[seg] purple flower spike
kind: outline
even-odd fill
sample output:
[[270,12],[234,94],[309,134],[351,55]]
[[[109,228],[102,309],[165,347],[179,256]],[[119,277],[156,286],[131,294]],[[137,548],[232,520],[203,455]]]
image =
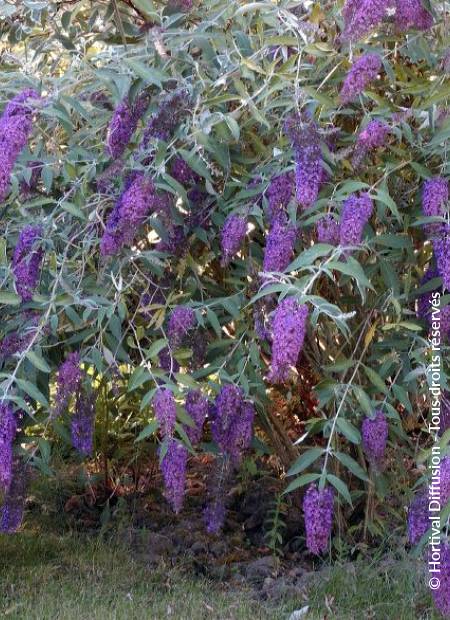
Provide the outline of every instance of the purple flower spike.
[[141,95],[138,99],[132,106],[127,99],[123,100],[116,108],[110,122],[108,129],[106,152],[114,159],[120,158],[127,146],[137,126],[139,120],[145,112],[149,101],[147,95]]
[[430,12],[425,9],[421,1],[422,0],[396,0],[395,24],[398,30],[404,32],[411,29],[424,31],[429,29],[433,24],[433,18]]
[[80,394],[77,399],[74,415],[71,422],[71,435],[73,447],[83,456],[88,456],[92,454],[93,448],[93,439],[95,416],[95,394],[88,395]]
[[428,511],[428,496],[427,489],[417,494],[412,501],[409,507],[408,512],[407,521],[408,539],[411,545],[417,544],[430,526]]
[[192,308],[182,306],[178,306],[172,310],[169,318],[168,329],[168,337],[169,343],[172,349],[176,349],[182,345],[184,339],[190,330],[196,326],[197,322],[195,315],[195,313]]
[[188,113],[189,109],[189,98],[187,90],[181,89],[168,95],[161,103],[159,109],[151,117],[144,133],[142,144],[143,148],[147,148],[151,140],[156,138],[161,140],[168,141],[178,125]]
[[240,250],[246,235],[247,223],[245,219],[236,215],[231,215],[225,220],[221,234],[222,266],[226,266],[231,260]]
[[30,301],[39,280],[41,267],[43,256],[43,250],[38,246],[42,233],[42,227],[30,225],[23,228],[21,232],[14,252],[12,269],[14,274],[16,289],[24,302]]
[[382,22],[387,13],[387,9],[391,6],[393,0],[347,0],[343,9],[344,25],[344,29],[341,37],[342,41],[346,41],[350,42],[359,40],[367,35]]
[[341,103],[345,104],[354,100],[358,95],[364,91],[368,84],[375,80],[381,68],[382,64],[380,56],[374,53],[366,53],[356,60],[346,76],[340,94]]
[[362,443],[364,451],[369,462],[377,469],[381,469],[387,444],[388,432],[388,423],[383,411],[377,410],[373,418],[366,417],[363,421],[362,426]]
[[[439,588],[431,590],[435,606],[445,619],[450,617],[450,548],[447,543],[441,541],[441,550],[439,579],[440,583]],[[435,573],[430,572],[430,576],[436,576]]]
[[339,223],[334,219],[332,215],[328,214],[317,222],[317,238],[319,243],[324,243],[336,246],[339,244]]
[[58,416],[68,407],[71,397],[77,395],[81,388],[81,384],[84,377],[84,373],[80,366],[80,354],[76,352],[68,354],[67,359],[60,365],[57,381],[56,401],[54,415]]
[[351,245],[358,245],[361,243],[363,231],[365,226],[369,220],[373,210],[373,203],[367,192],[359,195],[354,194],[350,195],[344,203],[340,223],[340,245],[344,246]]
[[377,120],[371,120],[363,130],[359,133],[352,161],[353,168],[358,168],[368,153],[376,148],[383,146],[385,144],[387,135],[390,133],[390,128],[388,124],[383,121]]
[[208,533],[212,534],[216,534],[220,532],[223,527],[225,519],[225,512],[226,514],[225,505],[223,499],[217,496],[214,500],[207,504],[204,512],[204,516],[206,525],[206,529]]
[[184,499],[185,491],[186,471],[188,452],[184,445],[174,438],[170,438],[168,444],[167,451],[162,460],[160,465],[163,476],[165,490],[164,494],[176,515],[181,511]]
[[253,405],[243,400],[245,399],[241,389],[233,385],[225,385],[221,389],[215,401],[213,412],[211,413],[212,421],[211,427],[213,439],[225,454],[231,458],[232,462],[236,464],[240,461],[243,451],[248,448],[251,440],[252,434],[254,411]]
[[4,200],[8,193],[10,184],[10,177],[15,163],[22,150],[25,146],[32,132],[33,126],[33,100],[39,99],[39,94],[35,91],[27,88],[11,100],[6,106],[3,114],[0,119],[0,201]]
[[319,135],[316,125],[311,122],[302,122],[300,115],[292,115],[285,121],[285,132],[291,141],[294,150],[295,162],[296,163],[295,172],[296,197],[301,207],[305,209],[310,207],[316,201],[322,184],[324,179],[324,173]]
[[298,358],[303,346],[306,330],[306,323],[308,315],[308,310],[306,305],[300,305],[295,299],[291,297],[280,302],[274,314],[272,325],[272,354],[271,367],[268,376],[268,380],[273,383],[283,383],[288,379],[291,369],[296,366]]
[[288,266],[292,260],[294,252],[294,248],[297,237],[297,231],[295,227],[287,225],[280,220],[276,220],[269,232],[264,252],[263,267],[263,272],[283,272]]
[[17,423],[15,415],[11,405],[5,402],[0,404],[0,489],[6,491],[9,489],[12,480],[13,454],[13,443],[17,429]]
[[13,459],[12,474],[12,480],[4,499],[4,503],[0,510],[0,533],[11,534],[16,532],[22,523],[25,507],[28,472],[27,466],[23,462],[21,457],[17,456]]
[[288,172],[272,178],[267,189],[266,194],[268,202],[268,207],[267,214],[270,226],[272,226],[277,219],[284,219],[286,215],[286,209],[292,197],[294,186],[294,181],[292,173]]
[[194,172],[181,156],[174,157],[171,167],[171,176],[183,186],[191,184],[195,184],[199,182],[200,178],[197,173]]
[[176,418],[176,403],[172,391],[166,388],[159,388],[156,392],[153,398],[153,403],[156,419],[158,420],[162,436],[168,438],[172,436],[175,428]]
[[[422,209],[424,216],[431,217],[443,217],[445,214],[445,208],[447,204],[449,196],[448,181],[441,177],[435,177],[424,181],[422,189]],[[438,232],[442,225],[438,222],[424,225],[424,230],[428,236],[432,236]]]
[[303,506],[306,534],[306,544],[309,551],[317,556],[324,553],[327,549],[332,527],[334,511],[334,490],[330,487],[326,487],[320,491],[317,486],[313,484],[308,487],[303,502]]
[[132,243],[140,227],[150,213],[160,208],[161,200],[151,179],[138,172],[130,181],[129,186],[125,188],[108,218],[100,246],[102,256],[111,256],[117,254],[124,246]]
[[202,394],[200,390],[190,390],[186,396],[185,407],[186,411],[193,421],[195,425],[194,427],[186,426],[185,429],[188,436],[192,444],[195,445],[199,443],[202,437],[203,425],[208,413],[209,407],[208,399]]
[[438,271],[442,278],[443,288],[450,291],[450,226],[446,224],[447,225],[443,225],[438,235],[434,238],[433,242],[434,254],[435,254]]

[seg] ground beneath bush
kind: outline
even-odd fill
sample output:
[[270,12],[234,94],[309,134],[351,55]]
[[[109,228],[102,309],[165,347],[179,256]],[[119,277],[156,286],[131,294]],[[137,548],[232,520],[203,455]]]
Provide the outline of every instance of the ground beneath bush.
[[190,491],[185,508],[178,517],[171,512],[158,489],[158,473],[145,492],[117,493],[105,503],[100,484],[81,490],[74,471],[52,481],[33,481],[22,531],[12,536],[0,536],[0,617],[22,619],[149,619],[170,618],[193,620],[205,618],[222,620],[271,619],[295,620],[338,619],[422,620],[435,618],[420,563],[412,560],[401,548],[386,544],[382,557],[374,557],[369,550],[355,562],[349,562],[350,553],[330,565],[329,558],[314,562],[306,552],[295,504],[284,508],[283,542],[277,556],[267,548],[267,515],[273,507],[280,483],[268,474],[256,480],[234,480],[227,489],[228,514],[224,530],[218,537],[206,534],[201,514],[204,497],[203,480],[198,468],[189,483]]

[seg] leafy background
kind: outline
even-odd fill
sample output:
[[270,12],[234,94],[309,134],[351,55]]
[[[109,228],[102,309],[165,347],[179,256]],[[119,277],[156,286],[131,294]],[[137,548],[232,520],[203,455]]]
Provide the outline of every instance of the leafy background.
[[[369,39],[349,46],[339,43],[342,3],[250,2],[205,1],[184,14],[174,5],[149,0],[52,2],[28,0],[0,3],[2,98],[4,103],[25,87],[37,87],[47,100],[36,116],[33,138],[16,165],[10,195],[1,208],[0,275],[0,336],[18,329],[34,334],[26,349],[12,360],[5,360],[0,374],[2,394],[26,412],[20,440],[31,463],[50,475],[55,451],[69,459],[69,413],[55,421],[51,419],[55,373],[69,351],[79,350],[97,392],[96,452],[105,464],[121,464],[122,470],[155,454],[158,432],[150,402],[159,380],[172,389],[178,401],[179,423],[187,418],[181,404],[188,389],[199,386],[211,399],[224,383],[237,383],[256,404],[257,416],[253,455],[273,454],[287,476],[288,492],[323,477],[339,491],[338,521],[356,542],[369,531],[376,536],[392,523],[403,529],[411,485],[422,475],[431,437],[426,433],[428,344],[425,325],[416,318],[416,301],[432,249],[423,232],[420,186],[427,177],[448,175],[447,148],[450,126],[445,110],[450,91],[444,56],[448,45],[446,3],[430,3],[436,22],[431,32],[396,33],[392,23],[384,23]],[[262,290],[258,281],[267,231],[265,191],[272,176],[294,169],[292,148],[282,129],[285,118],[296,110],[315,119],[324,140],[332,138],[332,148],[323,147],[328,178],[312,208],[302,212],[292,199],[288,217],[301,228],[293,263]],[[162,222],[150,217],[133,247],[105,262],[99,255],[99,238],[128,170],[143,169],[155,178],[158,188],[173,194],[172,220],[182,227],[187,240],[177,256],[155,250],[155,240],[169,233]],[[254,328],[254,312],[261,300],[270,302],[294,294],[311,309],[305,346],[292,384],[274,388],[265,381],[271,346],[259,340]],[[341,249],[316,243],[315,223],[327,212],[340,213],[343,201],[353,192],[367,189],[376,207],[361,248],[344,262]],[[45,262],[38,291],[27,307],[39,313],[39,329],[25,321],[11,272],[11,255],[23,225],[41,222],[44,227]],[[185,303],[193,307],[208,347],[204,365],[193,370],[191,348],[177,352],[181,370],[171,377],[160,368],[157,355],[166,344],[166,317],[174,306]],[[185,86],[192,100],[190,112],[168,142],[159,141],[151,164],[138,147],[146,122],[169,91]],[[151,102],[119,166],[115,167],[103,148],[112,111],[126,96],[132,101],[145,90]],[[360,429],[362,418],[381,407],[389,418],[390,441],[385,472],[373,477],[363,457]],[[353,59],[365,51],[377,51],[384,61],[381,76],[354,104],[340,105],[338,94]],[[200,177],[210,224],[194,227],[188,218],[192,207],[184,189],[170,175],[170,162],[179,154]],[[250,225],[243,251],[226,270],[220,264],[220,229],[230,212],[248,216]],[[371,118],[384,119],[393,127],[385,145],[369,156],[358,171],[350,164],[358,131]],[[24,196],[20,184],[30,179],[29,161],[43,162],[38,185],[32,195]],[[141,297],[156,284],[165,300],[143,309]],[[113,176],[105,193],[97,189],[106,172]],[[447,343],[443,344],[443,388],[447,379]],[[215,451],[209,441],[200,449]],[[448,438],[445,433],[441,440],[445,452]]]

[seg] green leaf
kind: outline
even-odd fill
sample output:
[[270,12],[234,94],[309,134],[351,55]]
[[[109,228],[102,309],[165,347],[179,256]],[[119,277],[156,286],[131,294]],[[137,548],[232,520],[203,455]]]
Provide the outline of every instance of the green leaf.
[[48,374],[52,371],[45,359],[39,354],[34,351],[29,351],[26,356],[36,368]]
[[48,408],[49,406],[48,400],[46,398],[42,393],[34,384],[27,380],[23,379],[16,379],[17,385],[32,398],[36,401],[43,405],[44,407]]
[[295,475],[299,473],[305,469],[315,461],[323,454],[324,450],[321,448],[313,448],[308,450],[299,457],[290,468],[287,473],[287,476]]
[[344,436],[353,443],[357,444],[361,444],[361,436],[359,431],[352,423],[347,420],[343,418],[338,418],[336,424],[339,429]]
[[167,346],[167,342],[166,339],[162,338],[152,343],[147,352],[148,358],[152,359],[156,358],[159,352]]
[[339,452],[335,452],[334,455],[342,464],[356,476],[364,481],[368,481],[368,477],[363,469],[352,457],[345,453]]
[[21,298],[16,293],[5,291],[1,291],[0,294],[0,304],[18,306],[21,302]]
[[79,207],[73,203],[72,202],[64,201],[65,202],[61,203],[61,208],[82,220],[86,220],[86,216],[85,215]]
[[347,485],[339,478],[332,474],[327,474],[326,478],[328,482],[330,482],[337,490],[340,495],[348,502],[350,506],[354,507],[353,506],[350,494]]
[[291,492],[318,479],[319,479],[321,474],[317,473],[308,473],[301,476],[293,480],[287,487],[284,491],[283,495]]
[[299,270],[300,268],[313,265],[315,261],[319,258],[327,255],[331,253],[335,249],[332,245],[318,243],[304,251],[287,267],[287,272]]
[[389,394],[389,391],[383,380],[378,373],[371,368],[364,365],[364,370],[367,376],[371,382],[377,389],[385,394]]
[[346,263],[342,262],[331,261],[327,265],[328,269],[333,269],[341,272],[352,277],[362,286],[369,289],[374,290],[373,286],[367,278],[360,264],[356,260],[349,256]]
[[163,83],[169,79],[167,75],[160,71],[141,62],[134,59],[125,59],[124,61],[133,71],[137,76],[143,79],[146,83],[155,85],[162,89]]
[[152,435],[157,431],[159,426],[159,422],[155,419],[151,420],[149,424],[145,426],[143,430],[139,433],[138,437],[135,439],[135,443],[139,442],[148,437]]
[[198,383],[191,375],[187,374],[179,373],[174,374],[176,381],[182,385],[183,385],[190,388],[196,389],[199,387]]
[[137,366],[139,367],[135,368],[129,380],[127,391],[130,392],[136,389],[142,385],[147,381],[151,379],[150,374],[146,368],[142,366]]

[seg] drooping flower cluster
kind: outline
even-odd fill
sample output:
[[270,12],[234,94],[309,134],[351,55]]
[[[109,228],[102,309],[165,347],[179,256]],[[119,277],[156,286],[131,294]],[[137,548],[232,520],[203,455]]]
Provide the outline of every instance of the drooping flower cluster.
[[186,185],[198,183],[199,177],[186,162],[181,156],[176,156],[173,161],[171,165],[171,176],[182,185]]
[[316,200],[318,196],[320,188],[324,178],[324,171],[323,167],[319,133],[316,126],[313,122],[303,122],[298,114],[289,116],[285,123],[285,132],[291,141],[294,150],[295,164],[295,175],[296,197],[300,205],[305,209],[311,206]]
[[270,230],[268,235],[264,252],[263,267],[263,272],[283,272],[291,262],[293,257],[295,244],[297,237],[297,231],[294,226],[290,226],[281,220],[277,219]]
[[247,223],[245,219],[232,213],[225,221],[221,233],[222,266],[226,266],[230,261],[240,250],[246,235]]
[[123,246],[131,243],[140,227],[149,213],[158,209],[160,205],[160,198],[151,179],[139,173],[131,181],[129,186],[125,188],[108,218],[105,230],[100,243],[100,248],[102,256],[112,256],[119,252]]
[[159,108],[151,117],[144,133],[142,144],[143,148],[147,148],[151,140],[155,138],[166,141],[169,140],[177,126],[187,114],[189,109],[189,95],[186,89],[179,89],[166,97],[161,103]]
[[[447,542],[441,542],[440,549],[440,556],[439,587],[436,589],[432,589],[432,594],[435,605],[444,618],[450,618],[450,547]],[[430,576],[436,576],[436,574],[430,572]]]
[[20,336],[17,330],[6,335],[1,341],[0,344],[0,358],[7,358],[15,354],[23,351],[27,346],[29,341],[29,337]]
[[[438,279],[440,275],[436,267],[430,266],[424,275],[420,283],[420,287],[433,287],[430,289],[423,293],[418,297],[417,304],[417,317],[420,319],[425,320],[429,327],[431,324],[431,314],[433,310],[432,301],[433,293],[441,288],[439,279],[434,286],[432,280]],[[442,339],[450,337],[450,305],[444,305],[441,303],[439,307],[440,331]]]
[[39,241],[42,235],[42,229],[40,226],[28,225],[23,228],[14,251],[12,268],[15,280],[15,284],[17,292],[24,302],[30,301],[39,280],[41,267],[43,256],[43,250],[39,245]]
[[428,30],[433,24],[433,18],[430,12],[425,9],[421,0],[396,0],[395,23],[398,29],[403,32],[410,29],[419,30]]
[[203,425],[208,413],[209,407],[208,399],[202,394],[200,390],[190,390],[186,396],[185,405],[186,411],[194,423],[195,427],[188,426],[186,425],[185,430],[188,437],[192,444],[195,445],[199,443],[202,437]]
[[436,260],[437,269],[442,279],[443,288],[450,291],[450,225],[446,224],[441,227],[439,234],[434,238],[433,243],[434,253]]
[[222,528],[224,524],[226,512],[225,495],[226,497],[226,486],[232,474],[232,463],[227,455],[220,455],[215,460],[213,474],[210,478],[208,485],[208,500],[204,512],[204,516],[207,532],[213,534],[217,534]]
[[7,490],[10,486],[12,478],[13,456],[13,443],[17,429],[17,421],[12,406],[6,402],[0,403],[0,490]]
[[354,168],[359,167],[366,156],[370,151],[384,145],[386,141],[386,138],[390,131],[390,127],[386,122],[376,119],[369,122],[365,128],[360,132],[358,136],[354,154],[352,160],[352,164]]
[[71,421],[71,437],[73,447],[82,455],[91,455],[93,450],[93,439],[95,416],[95,394],[79,394],[77,400],[74,414]]
[[160,430],[163,437],[168,438],[172,437],[175,428],[176,418],[176,403],[172,391],[166,388],[161,387],[156,392],[153,398],[153,405],[156,418],[159,423]]
[[294,181],[292,173],[288,172],[274,177],[271,180],[266,190],[266,194],[268,202],[267,215],[269,223],[272,226],[277,219],[285,220],[286,208],[290,201],[293,193],[294,185]]
[[160,465],[164,481],[164,495],[175,513],[178,514],[182,508],[185,492],[186,469],[188,453],[187,449],[181,442],[170,436],[167,446],[167,451],[161,461]]
[[343,41],[357,41],[368,34],[381,23],[392,3],[392,0],[347,0],[342,12],[344,19],[344,29],[341,36]]
[[358,58],[354,63],[346,76],[340,94],[340,99],[341,103],[345,104],[354,100],[358,95],[364,91],[368,84],[375,80],[381,68],[382,63],[379,55],[375,53],[367,53]]
[[[422,210],[425,217],[443,217],[445,214],[445,208],[449,198],[448,181],[441,177],[433,177],[435,178],[428,179],[423,183],[422,194]],[[437,222],[426,225],[424,228],[427,235],[432,236],[438,232],[441,227],[441,223]]]
[[295,367],[300,353],[302,349],[306,331],[306,323],[308,315],[308,309],[306,305],[300,305],[293,297],[282,300],[279,304],[274,314],[272,324],[272,352],[271,367],[268,376],[268,380],[273,383],[281,383],[287,380],[292,367]]
[[306,535],[306,544],[309,551],[315,555],[319,555],[327,550],[332,527],[334,511],[334,491],[330,486],[320,490],[314,483],[308,487],[304,497],[303,506]]
[[339,224],[330,213],[317,222],[317,236],[318,242],[332,245],[337,246],[339,242]]
[[[418,296],[417,305],[417,315],[419,319],[426,320],[430,312],[431,308],[432,290],[430,290]],[[424,287],[430,282],[439,277],[439,274],[436,268],[432,267],[429,267],[423,276],[420,282],[420,288]]]
[[181,346],[188,332],[196,326],[197,322],[195,314],[192,308],[190,308],[183,306],[178,306],[173,309],[170,315],[168,325],[168,338],[170,346],[175,349]]
[[121,157],[127,146],[137,126],[139,120],[144,114],[149,102],[147,95],[140,95],[133,105],[129,103],[128,99],[124,99],[116,108],[110,122],[108,127],[106,151],[108,155],[115,159]]
[[180,370],[180,365],[174,357],[169,347],[164,347],[158,354],[158,358],[159,364],[161,369],[168,373],[170,378]]
[[417,544],[430,526],[428,511],[428,496],[427,489],[416,494],[410,505],[408,510],[407,521],[408,540],[411,545]]
[[80,355],[77,351],[68,354],[67,358],[61,365],[58,372],[54,413],[55,417],[59,415],[67,408],[72,397],[77,396],[80,390],[82,381],[84,377],[84,373],[80,366]]
[[212,418],[212,423],[211,428],[213,439],[224,453],[230,457],[233,462],[238,463],[244,450],[250,445],[252,434],[254,414],[254,408],[252,404],[244,400],[244,396],[242,391],[239,387],[229,384],[221,388],[215,400],[214,406],[210,414]]
[[185,13],[189,12],[192,9],[193,5],[193,0],[169,0],[169,6],[174,10],[181,11],[179,12]]
[[4,111],[0,119],[0,201],[4,200],[9,190],[10,178],[14,165],[20,153],[25,146],[30,136],[33,126],[33,100],[39,99],[38,93],[31,89],[26,89],[13,98],[6,106]]
[[364,418],[361,429],[362,433],[362,443],[364,451],[368,460],[375,468],[380,469],[382,465],[387,443],[388,433],[388,423],[385,415],[381,410],[377,410],[373,418],[368,417]]
[[225,504],[223,498],[217,496],[205,506],[204,517],[206,525],[206,531],[211,534],[217,534],[222,528],[224,524],[226,511]]
[[25,505],[28,473],[27,468],[24,464],[20,456],[15,456],[13,460],[11,485],[5,495],[4,502],[0,510],[0,533],[11,534],[16,532],[22,523]]
[[354,194],[350,195],[344,203],[340,223],[340,243],[342,246],[353,245],[358,245],[361,243],[363,231],[371,216],[373,209],[373,204],[371,199],[367,193],[363,193],[359,195]]

